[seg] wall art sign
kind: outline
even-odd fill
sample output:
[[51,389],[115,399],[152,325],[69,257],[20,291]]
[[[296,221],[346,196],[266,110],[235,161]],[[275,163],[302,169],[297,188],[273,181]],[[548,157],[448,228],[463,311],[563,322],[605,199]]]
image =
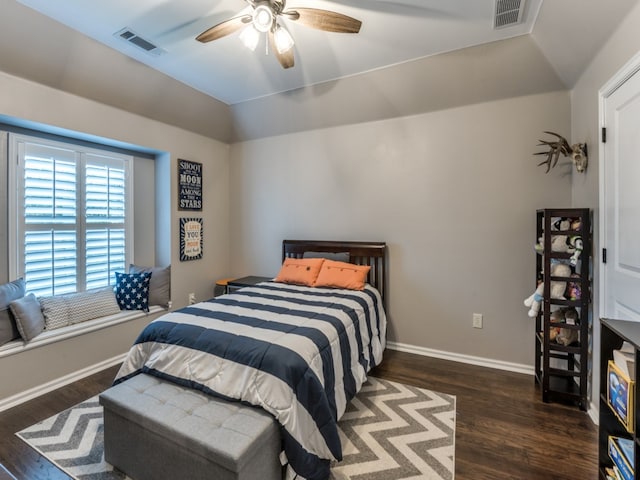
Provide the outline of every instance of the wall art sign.
[[179,198],[178,206],[179,210],[202,211],[202,164],[200,163],[179,159],[178,162],[178,180]]
[[196,260],[202,258],[203,252],[203,222],[202,218],[180,218],[180,261]]

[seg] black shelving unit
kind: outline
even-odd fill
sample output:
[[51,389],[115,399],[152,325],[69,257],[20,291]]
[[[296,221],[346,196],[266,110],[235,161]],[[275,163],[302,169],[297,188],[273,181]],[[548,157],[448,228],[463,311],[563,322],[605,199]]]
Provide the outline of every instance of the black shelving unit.
[[[542,304],[535,321],[535,381],[541,388],[543,402],[562,401],[578,405],[583,410],[587,410],[591,372],[590,353],[592,327],[590,310],[591,296],[591,213],[589,209],[572,208],[570,209],[542,209],[536,211],[536,238],[542,238],[543,251],[536,255],[536,284],[543,281],[544,287]],[[573,253],[551,251],[555,236],[572,237],[580,237],[582,241],[582,252],[572,270],[572,275],[568,277],[558,277],[550,275],[552,264],[556,262],[569,263]],[[565,282],[568,288],[571,283],[578,285],[581,293],[580,298],[574,299],[551,299],[551,282]],[[578,313],[578,320],[574,323],[551,323],[551,313],[561,307],[574,307]],[[552,327],[578,331],[578,339],[569,345],[564,345],[552,340],[550,332]],[[560,219],[569,219],[579,223],[579,227],[558,229],[554,226]]]
[[606,480],[605,468],[612,467],[613,463],[608,453],[608,447],[609,437],[620,437],[632,440],[634,444],[634,461],[632,467],[634,472],[638,472],[638,460],[640,440],[638,434],[640,423],[637,415],[639,402],[635,390],[638,379],[638,367],[635,368],[635,374],[631,379],[634,383],[631,403],[627,410],[632,416],[633,432],[629,432],[610,407],[607,399],[608,381],[608,362],[613,359],[613,350],[619,349],[625,341],[630,343],[635,351],[635,366],[640,360],[640,322],[608,319],[601,319],[600,356],[600,367],[599,432],[599,476],[600,480]]

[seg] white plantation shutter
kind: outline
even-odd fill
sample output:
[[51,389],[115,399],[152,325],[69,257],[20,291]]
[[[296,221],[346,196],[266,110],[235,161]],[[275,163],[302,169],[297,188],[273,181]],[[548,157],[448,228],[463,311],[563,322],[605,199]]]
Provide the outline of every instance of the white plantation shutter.
[[116,271],[124,272],[127,264],[125,256],[125,229],[121,229],[87,230],[86,241],[86,288],[90,289],[114,283],[115,275]]
[[24,239],[24,276],[29,286],[30,290],[38,294],[51,295],[55,293],[67,293],[77,291],[76,257],[77,241],[75,232],[77,200],[76,193],[76,156],[73,151],[25,143],[24,148],[23,193],[23,216],[25,225],[24,234],[20,236]]
[[12,273],[14,277],[24,277],[28,291],[40,296],[74,292],[114,284],[115,270],[124,271],[128,263],[127,252],[129,225],[132,220],[128,201],[131,157],[19,135],[12,135],[10,158],[16,158],[15,171],[11,178],[18,178],[11,197],[15,199],[16,231],[12,238],[16,239],[17,256]]
[[46,231],[25,231],[24,277],[27,284],[27,289],[37,295],[48,295],[70,293],[77,291],[76,252],[77,248],[76,235],[74,231],[63,231],[50,230]]
[[125,162],[114,158],[95,155],[88,155],[86,160],[85,175],[86,191],[85,195],[86,233],[86,289],[94,288],[112,283],[115,277],[115,271],[125,272],[126,261],[126,237],[125,230],[126,208],[126,185]]

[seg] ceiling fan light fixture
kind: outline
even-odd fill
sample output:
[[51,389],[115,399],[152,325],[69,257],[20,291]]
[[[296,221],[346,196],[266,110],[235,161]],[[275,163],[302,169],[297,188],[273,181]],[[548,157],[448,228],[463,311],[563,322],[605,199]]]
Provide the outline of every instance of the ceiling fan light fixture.
[[[274,52],[275,56],[284,70],[294,66],[294,41],[290,33],[278,23],[279,17],[309,27],[329,32],[346,33],[359,33],[362,21],[334,11],[314,8],[299,7],[294,10],[286,10],[286,0],[246,0],[249,8],[253,9],[250,13],[246,10],[235,16],[211,27],[197,36],[195,40],[205,43],[239,32],[241,40],[245,46],[253,51],[260,42],[261,34],[266,34],[265,45],[265,53]],[[499,1],[517,1],[515,0],[495,0]]]
[[260,5],[255,8],[253,15],[253,20],[252,20],[254,28],[259,32],[265,33],[269,31],[272,27],[274,20],[274,14],[272,10],[269,6],[265,5]]
[[239,37],[244,46],[253,51],[255,50],[259,41],[260,36],[260,32],[255,29],[253,25],[250,25],[244,28]]
[[293,47],[294,41],[292,37],[289,32],[278,24],[274,32],[274,40],[277,51],[281,54],[285,53]]

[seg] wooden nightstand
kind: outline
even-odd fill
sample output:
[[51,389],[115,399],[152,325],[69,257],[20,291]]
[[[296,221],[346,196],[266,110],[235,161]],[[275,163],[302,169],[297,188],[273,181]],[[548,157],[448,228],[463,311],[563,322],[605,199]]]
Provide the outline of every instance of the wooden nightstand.
[[221,279],[217,281],[216,281],[213,292],[215,297],[222,295],[227,293],[227,286],[229,281],[233,280],[233,278],[224,278],[226,279]]
[[273,280],[273,277],[253,276],[247,276],[227,281],[227,289],[226,293],[232,293],[244,287],[252,286],[257,284],[261,282],[269,281]]

